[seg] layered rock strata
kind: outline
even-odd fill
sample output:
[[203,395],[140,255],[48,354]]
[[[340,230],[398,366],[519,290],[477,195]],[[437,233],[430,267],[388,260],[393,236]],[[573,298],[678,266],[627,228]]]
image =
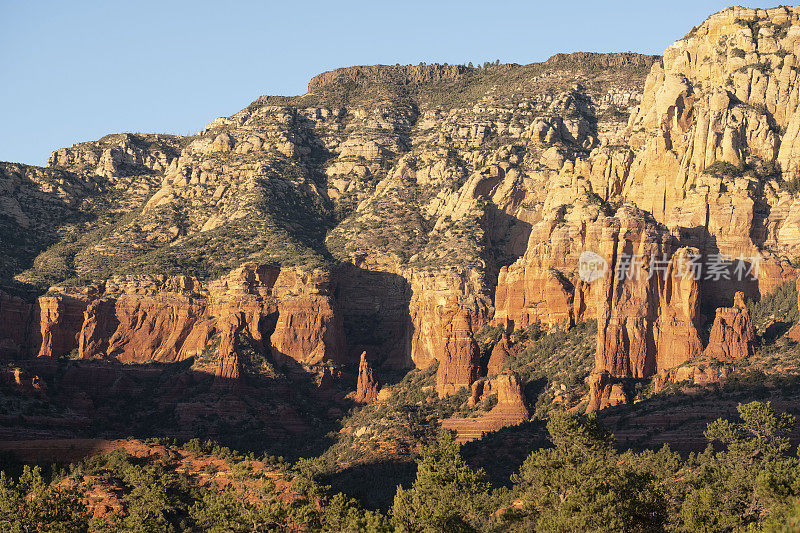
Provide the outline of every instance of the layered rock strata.
[[[4,278],[45,288],[68,278],[100,280],[82,291],[55,289],[33,304],[0,293],[0,354],[5,358],[77,356],[123,362],[174,361],[195,357],[224,380],[238,376],[240,340],[287,366],[338,362],[354,366],[364,350],[375,365],[395,370],[439,364],[435,388],[442,397],[474,383],[481,369],[475,335],[487,322],[517,328],[598,320],[594,407],[623,400],[614,380],[647,378],[671,370],[703,353],[722,358],[737,358],[751,351],[752,341],[736,292],[755,299],[797,274],[791,260],[800,252],[800,201],[792,185],[800,176],[800,92],[797,81],[800,9],[784,7],[767,10],[731,8],[715,14],[665,51],[663,58],[630,54],[556,56],[543,65],[355,67],[324,73],[309,83],[309,94],[294,98],[262,97],[238,113],[212,121],[201,133],[187,137],[121,134],[55,151],[44,168],[0,164],[1,228],[4,235],[30,235],[25,249],[10,261]],[[588,279],[581,273],[583,252],[594,252],[607,265],[599,277]],[[725,264],[717,276],[687,277],[683,272],[718,260]],[[709,346],[702,345],[697,328],[719,307]],[[192,265],[198,276],[163,276],[177,265]],[[489,373],[502,368],[500,348]]]
[[[329,274],[321,271],[311,272],[252,264],[248,264],[213,282],[205,283],[183,276],[170,278],[148,276],[118,277],[108,281],[93,294],[54,297],[46,296],[39,298],[40,343],[37,349],[39,357],[60,357],[74,351],[80,359],[101,359],[126,363],[161,362],[176,362],[192,357],[202,364],[209,363],[221,381],[237,381],[240,373],[237,351],[242,338],[258,351],[272,352],[281,363],[292,361],[303,364],[342,360],[344,356],[344,335],[340,317],[334,311]],[[214,361],[203,361],[210,356]]]
[[522,384],[518,375],[513,372],[507,371],[498,375],[490,382],[484,394],[497,394],[497,404],[487,413],[477,418],[451,418],[442,421],[442,427],[456,433],[456,441],[462,443],[481,438],[486,433],[496,431],[505,427],[513,426],[528,421],[530,416],[526,403]]

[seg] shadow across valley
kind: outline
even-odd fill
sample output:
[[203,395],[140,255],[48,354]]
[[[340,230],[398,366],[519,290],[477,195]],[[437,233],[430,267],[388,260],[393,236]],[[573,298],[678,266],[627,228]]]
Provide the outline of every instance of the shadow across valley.
[[[100,361],[38,359],[14,363],[22,370],[22,386],[11,383],[0,384],[0,394],[4,400],[6,414],[0,414],[0,440],[75,439],[164,438],[212,440],[241,452],[281,456],[290,460],[322,453],[333,442],[329,434],[338,429],[339,419],[355,404],[345,397],[349,390],[337,389],[335,383],[320,382],[314,374],[294,370],[264,375],[242,374],[239,379],[225,379],[193,367],[193,358],[174,363],[124,364]],[[35,388],[26,384],[34,375],[38,381]]]
[[322,481],[330,485],[335,492],[342,492],[359,500],[366,508],[386,512],[391,508],[397,488],[400,484],[407,489],[411,487],[416,477],[417,466],[415,462],[395,461],[383,461],[371,463],[355,465],[324,477]]

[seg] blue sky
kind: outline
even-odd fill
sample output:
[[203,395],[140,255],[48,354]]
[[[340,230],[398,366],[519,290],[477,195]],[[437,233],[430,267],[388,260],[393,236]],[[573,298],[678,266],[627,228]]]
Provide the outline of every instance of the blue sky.
[[666,2],[581,1],[577,2],[495,1],[309,1],[258,2],[252,1],[79,1],[0,0],[0,160],[43,165],[51,150],[117,132],[159,132],[185,134],[197,131],[216,117],[234,113],[262,94],[304,94],[308,80],[318,72],[355,64],[439,62],[457,63],[493,61],[525,63],[540,61],[559,51],[629,51],[657,53],[728,2],[674,0]]

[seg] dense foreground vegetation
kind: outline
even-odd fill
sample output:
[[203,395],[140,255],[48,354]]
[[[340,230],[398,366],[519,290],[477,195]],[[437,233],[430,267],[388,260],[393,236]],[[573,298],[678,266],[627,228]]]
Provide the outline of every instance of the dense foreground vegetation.
[[[357,501],[318,483],[303,460],[292,467],[278,461],[239,456],[227,449],[192,442],[183,446],[157,444],[162,451],[135,457],[122,450],[86,460],[65,471],[45,473],[38,467],[0,475],[0,531],[271,531],[282,530],[439,532],[443,531],[793,531],[800,526],[800,462],[787,437],[796,420],[791,415],[776,412],[769,403],[753,402],[739,406],[739,421],[717,420],[707,426],[708,449],[684,458],[665,447],[658,451],[620,452],[613,445],[613,436],[595,419],[556,411],[547,423],[551,446],[532,451],[507,487],[496,488],[487,483],[484,471],[471,469],[462,459],[459,447],[445,431],[423,447],[412,486],[398,489],[388,513],[364,509]],[[108,512],[89,514],[90,494],[113,494],[118,506],[100,507]]]

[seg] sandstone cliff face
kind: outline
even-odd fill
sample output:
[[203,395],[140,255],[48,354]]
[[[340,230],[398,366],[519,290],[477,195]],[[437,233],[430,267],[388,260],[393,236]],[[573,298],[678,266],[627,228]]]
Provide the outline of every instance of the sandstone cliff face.
[[594,412],[618,405],[625,405],[629,403],[628,397],[623,387],[620,383],[615,383],[612,375],[608,371],[602,370],[594,372],[588,376],[586,381],[589,386],[589,401],[586,412],[589,413]]
[[[263,96],[236,114],[213,121],[199,134],[186,137],[121,134],[55,151],[44,169],[3,164],[0,201],[17,235],[25,228],[38,231],[36,245],[14,261],[4,277],[44,288],[68,278],[95,279],[97,290],[43,297],[35,306],[0,295],[0,344],[6,357],[58,356],[75,351],[83,358],[130,362],[216,359],[203,367],[225,381],[239,375],[238,338],[287,366],[333,362],[354,366],[364,350],[378,369],[426,368],[438,361],[437,390],[443,396],[475,383],[481,366],[475,335],[488,322],[521,329],[537,322],[549,326],[598,319],[598,334],[592,406],[624,401],[620,378],[644,379],[675,368],[705,351],[697,331],[713,308],[730,306],[738,290],[753,299],[797,275],[790,262],[800,247],[800,202],[784,183],[800,176],[800,118],[796,52],[800,42],[800,11],[794,8],[763,10],[732,8],[715,15],[665,51],[663,59],[632,54],[576,54],[556,56],[540,65],[355,67],[324,73],[310,81],[308,94],[291,98]],[[735,357],[748,342],[741,311],[721,312],[718,338],[705,349]],[[695,261],[706,264],[718,253],[730,256],[726,272],[752,268],[743,280],[695,278],[685,275]],[[597,253],[608,265],[600,279],[581,279],[580,257],[586,251]],[[499,350],[488,371],[497,373],[506,354]],[[742,341],[723,327],[728,312]],[[48,243],[89,228],[73,242]]]
[[346,355],[342,317],[336,310],[331,291],[331,281],[328,273],[317,271],[310,274],[295,269],[281,272],[276,281],[274,290],[282,296],[277,304],[278,320],[271,338],[273,356],[279,361],[286,361],[287,357],[300,363],[315,364],[326,360],[343,361]]
[[0,290],[0,358],[7,361],[19,358],[26,354],[28,341],[28,328],[31,306],[21,299],[13,297]]
[[[678,242],[665,228],[636,207],[627,204],[611,217],[596,210],[580,209],[580,223],[564,219],[550,229],[550,241],[543,241],[534,228],[528,252],[507,270],[521,273],[523,287],[519,289],[501,274],[498,289],[496,323],[498,319],[526,325],[542,315],[540,309],[550,313],[560,309],[558,322],[598,317],[598,336],[596,367],[618,377],[649,377],[659,369],[675,366],[699,354],[703,349],[697,330],[699,323],[699,285],[692,274],[691,259],[699,251],[689,248],[678,248]],[[510,303],[504,294],[525,295],[525,285],[536,287],[542,262],[547,262],[550,278],[560,280],[556,297],[540,296],[536,306]],[[581,251],[595,252],[606,262],[606,269],[598,279],[583,281],[578,274]],[[538,318],[545,325],[554,321]],[[499,314],[504,307],[507,313]]]
[[39,323],[39,338],[35,339],[41,343],[37,355],[41,357],[50,357],[68,354],[79,347],[78,339],[75,333],[81,330],[87,303],[84,299],[65,296],[45,296],[38,299],[38,308],[34,313],[34,321]]
[[704,363],[697,365],[686,365],[659,372],[654,379],[654,390],[657,392],[661,391],[666,385],[687,382],[693,385],[704,386],[714,384],[718,384],[724,382],[730,372],[729,368],[725,366],[717,366]]
[[176,297],[171,298],[122,295],[117,298],[103,298],[92,301],[86,309],[79,339],[79,357],[83,359],[105,358],[126,363],[153,361],[172,362],[180,360],[180,351],[188,334],[204,313],[204,307],[184,301]]
[[436,321],[441,328],[441,336],[438,340],[438,345],[441,349],[439,363],[436,376],[436,388],[440,397],[449,395],[464,387],[469,387],[478,378],[480,367],[480,350],[473,336],[475,331],[471,315],[452,301],[437,309]]
[[[624,125],[624,111],[639,101],[644,71],[656,58],[625,54],[561,56],[541,67],[498,66],[485,69],[447,66],[417,67],[355,67],[322,74],[310,82],[308,95],[290,100],[264,96],[237,114],[212,121],[199,135],[184,137],[122,134],[56,151],[48,162],[49,172],[64,171],[90,177],[111,200],[90,205],[92,211],[111,205],[124,215],[110,221],[98,242],[88,239],[71,248],[47,250],[38,260],[43,264],[67,265],[63,277],[161,276],[175,264],[190,265],[191,287],[172,287],[143,280],[112,282],[97,295],[83,300],[76,342],[82,358],[173,361],[201,355],[208,344],[219,347],[225,318],[239,308],[243,314],[242,333],[277,359],[313,365],[323,360],[352,361],[365,349],[373,360],[392,369],[423,368],[440,361],[439,388],[443,395],[468,385],[477,377],[478,353],[473,335],[494,316],[493,297],[500,269],[524,253],[532,225],[540,221],[539,207],[549,200],[554,213],[571,200],[567,180],[580,171],[613,195],[630,160],[607,144]],[[525,302],[518,303],[510,290],[502,312],[517,314],[515,309],[557,294],[563,299],[560,309],[511,318],[519,323],[575,321],[594,311],[587,305],[574,317],[569,283],[542,264],[541,282],[530,283]],[[224,277],[233,259],[285,265],[272,290],[240,298],[222,297],[206,280]],[[54,302],[45,302],[42,356],[65,351],[73,333]],[[536,81],[521,92],[497,91],[488,85],[476,98],[452,99],[449,84],[496,84],[519,76]],[[578,171],[565,171],[561,205],[548,199],[545,184],[558,175],[563,164]],[[328,279],[311,280],[328,251],[341,262]],[[25,273],[25,280],[45,284],[44,269],[37,266]],[[307,278],[315,290],[294,290],[292,277]],[[539,77],[538,69],[552,69],[553,76]],[[335,221],[333,207],[346,216]]]
[[411,287],[406,278],[400,274],[397,264],[385,264],[371,263],[369,257],[363,260],[342,265],[335,273],[338,308],[341,312],[347,343],[348,359],[356,360],[364,350],[368,353],[371,362],[385,369],[398,370],[413,368],[412,351],[412,336],[415,329],[412,323],[410,312]]
[[[719,160],[733,164],[778,160],[785,171],[793,172],[788,156],[792,151],[793,138],[779,139],[779,129],[788,125],[794,113],[798,97],[793,81],[794,54],[799,33],[790,27],[798,21],[798,11],[792,7],[767,10],[730,8],[712,16],[688,35],[666,49],[662,63],[654,67],[647,79],[641,107],[632,120],[634,144],[647,145],[637,157],[629,184],[633,195],[643,195],[644,180],[651,176],[659,175],[667,177],[665,181],[657,179],[644,198],[665,197],[661,204],[652,210],[657,218],[665,216],[672,205],[683,200],[685,190],[703,170]],[[779,127],[769,125],[771,117]]]
[[216,374],[219,383],[233,383],[240,377],[240,363],[237,355],[240,336],[260,352],[276,351],[279,356],[302,363],[314,363],[342,358],[344,340],[340,317],[334,313],[331,303],[329,276],[322,271],[309,273],[267,265],[248,264],[209,284],[188,277],[142,276],[112,278],[96,292],[69,296],[45,296],[38,299],[39,321],[38,356],[59,357],[76,350],[80,359],[101,359],[125,363],[174,362],[193,357],[199,362],[210,349],[215,361],[207,370]]
[[[541,221],[534,220],[526,253],[499,273],[494,323],[566,322],[598,317],[597,373],[592,380],[592,410],[608,404],[618,377],[646,378],[690,361],[705,351],[697,331],[702,322],[700,300],[711,313],[715,307],[730,306],[739,291],[754,299],[797,275],[787,260],[796,254],[794,196],[781,185],[798,175],[792,162],[795,140],[790,126],[799,97],[794,83],[799,13],[794,7],[763,10],[731,8],[713,16],[667,50],[662,61],[654,63],[626,129],[607,133],[617,152],[603,151],[602,145],[581,158],[569,156],[548,160],[558,175],[550,180],[541,205]],[[719,324],[705,352],[726,358],[751,353],[752,339],[740,305],[719,313]],[[622,254],[656,255],[666,260],[665,271],[645,282],[615,277]],[[578,257],[582,250],[597,251],[610,264],[605,279],[585,284],[577,274]],[[679,276],[690,256],[705,269],[719,257],[725,264],[722,275]],[[632,216],[628,206],[611,218],[604,202],[636,206],[640,215]],[[603,210],[591,212],[589,199],[599,197]],[[622,402],[621,389],[614,395]],[[736,320],[735,328],[724,326]]]
[[[619,215],[606,226],[603,237],[605,256],[619,259],[610,262],[617,267],[608,270],[602,280],[602,296],[598,301],[598,341],[596,357],[596,370],[608,370],[613,376],[642,378],[651,376],[659,369],[674,366],[699,354],[702,348],[697,329],[699,291],[690,266],[691,257],[697,250],[681,249],[673,253],[666,235],[636,212],[629,212]],[[623,254],[630,259],[623,260]]]
[[[42,168],[19,164],[0,162],[0,236],[0,278],[3,282],[3,288],[16,275],[27,269],[42,252],[63,236],[59,231],[65,225],[81,221],[81,208],[88,199],[101,192],[100,185],[90,180],[61,169]],[[38,263],[46,269],[50,264]]]
[[240,363],[237,353],[237,349],[238,337],[245,327],[244,318],[244,314],[240,312],[235,312],[221,319],[221,336],[218,355],[218,360],[215,375],[214,387],[218,389],[221,388],[230,388],[233,384],[237,383],[240,375]]
[[459,65],[407,65],[391,67],[381,66],[360,66],[348,67],[322,73],[311,79],[308,85],[308,92],[313,93],[325,89],[332,84],[352,83],[367,85],[371,83],[387,82],[398,83],[402,85],[436,82],[455,80],[467,73],[469,68]]
[[[663,62],[655,65],[647,79],[642,103],[630,122],[630,146],[637,152],[625,186],[625,197],[648,211],[672,230],[702,228],[691,244],[708,253],[720,252],[736,257],[740,255],[760,257],[765,263],[781,263],[784,256],[796,253],[795,222],[791,213],[795,200],[779,183],[797,177],[796,136],[793,130],[799,93],[795,84],[798,40],[797,24],[800,14],[796,8],[761,10],[730,8],[714,15],[665,51]],[[734,289],[721,290],[711,285],[706,292],[716,305],[730,304]],[[783,269],[770,265],[762,269],[758,285],[775,286],[772,277]],[[752,297],[758,294],[750,287],[745,292]],[[720,167],[721,162],[732,166]]]
[[179,137],[171,135],[135,135],[126,133],[106,136],[97,143],[79,143],[69,148],[64,148],[54,151],[48,159],[47,166],[66,168],[74,172],[95,174],[114,180],[121,176],[141,174],[142,170],[159,172],[166,170],[180,150],[181,141]]

